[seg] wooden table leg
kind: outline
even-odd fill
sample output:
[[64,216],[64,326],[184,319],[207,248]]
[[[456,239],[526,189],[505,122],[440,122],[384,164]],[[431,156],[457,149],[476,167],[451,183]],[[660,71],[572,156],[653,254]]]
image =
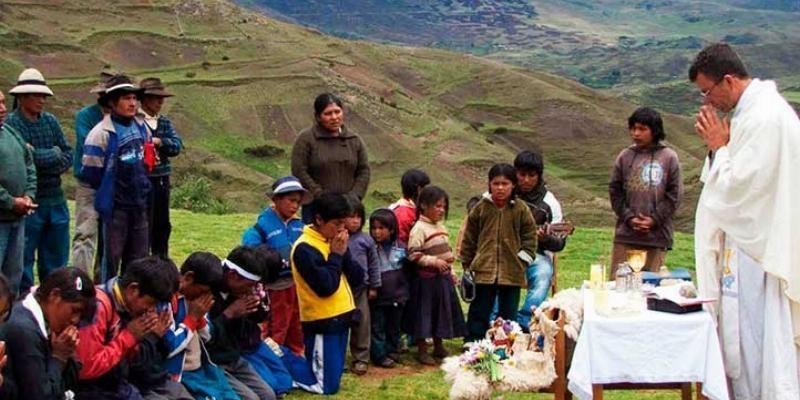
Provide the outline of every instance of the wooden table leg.
[[603,385],[601,384],[593,384],[592,386],[593,396],[593,400],[603,400]]
[[688,383],[682,383],[681,386],[681,400],[692,400],[692,387],[691,383],[686,382]]
[[696,396],[697,400],[707,400],[707,397],[702,394],[702,383],[698,382],[696,384],[696,389],[697,393]]

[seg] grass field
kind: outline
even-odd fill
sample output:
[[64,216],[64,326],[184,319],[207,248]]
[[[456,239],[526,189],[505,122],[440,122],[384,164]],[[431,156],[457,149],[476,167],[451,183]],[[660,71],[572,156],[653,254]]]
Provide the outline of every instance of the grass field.
[[[407,354],[402,367],[391,370],[373,368],[363,377],[345,374],[340,393],[332,398],[348,399],[447,399],[449,387],[443,378],[443,373],[437,369],[420,365],[414,359],[413,355]],[[191,252],[199,250],[210,251],[222,257],[239,242],[243,231],[255,221],[255,214],[231,214],[219,216],[193,213],[182,210],[173,210],[172,221],[174,226],[171,242],[171,254],[179,265]],[[589,264],[610,252],[613,233],[610,229],[578,228],[558,260],[558,288],[576,287],[588,277]],[[674,249],[667,258],[667,266],[693,266],[693,247],[691,235],[678,233]],[[607,392],[606,399],[679,399],[678,391],[671,392],[639,391],[635,392]],[[553,395],[537,394],[504,394],[503,399],[551,399]],[[289,398],[309,399],[318,397],[294,391]],[[460,340],[447,343],[451,353],[459,352]],[[454,217],[448,221],[448,226],[454,234],[460,218]]]

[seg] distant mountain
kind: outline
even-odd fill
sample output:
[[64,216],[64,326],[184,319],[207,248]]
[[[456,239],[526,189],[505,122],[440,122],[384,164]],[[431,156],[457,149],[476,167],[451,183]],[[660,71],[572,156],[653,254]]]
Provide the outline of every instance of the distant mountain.
[[[102,0],[63,0],[55,7],[51,1],[0,2],[0,88],[7,92],[25,66],[39,67],[56,94],[46,106],[60,118],[72,143],[74,112],[96,100],[88,91],[97,82],[99,70],[107,65],[138,77],[159,76],[177,96],[168,100],[166,112],[174,121],[186,145],[185,151],[175,159],[174,185],[179,188],[199,177],[209,180],[213,194],[237,211],[255,211],[264,206],[266,190],[274,179],[289,172],[289,152],[297,132],[313,123],[312,104],[315,95],[330,90],[345,98],[348,125],[365,139],[373,172],[367,203],[368,207],[386,205],[400,196],[399,178],[406,168],[421,167],[451,193],[453,217],[462,216],[465,199],[486,189],[486,172],[493,163],[510,161],[519,149],[542,150],[547,164],[545,176],[552,190],[562,199],[568,217],[580,225],[609,225],[614,219],[607,200],[607,178],[617,152],[630,143],[625,122],[635,105],[560,77],[451,51],[393,46],[334,38],[313,30],[280,22],[222,1],[109,2]],[[679,228],[689,230],[699,188],[698,175],[705,149],[695,136],[690,118],[665,114],[669,142],[680,154],[687,185],[687,197],[679,213]]]
[[685,78],[688,64],[699,49],[710,42],[725,41],[736,46],[756,76],[780,80],[782,87],[796,86],[800,81],[800,23],[800,0],[706,0],[700,1],[654,0],[527,0],[505,1],[479,0],[440,0],[424,1],[402,0],[316,0],[296,1],[274,0],[238,0],[243,4],[273,16],[305,25],[342,37],[392,42],[462,51],[565,76],[594,88],[610,89],[635,103],[651,104],[671,112],[693,113],[696,94]]

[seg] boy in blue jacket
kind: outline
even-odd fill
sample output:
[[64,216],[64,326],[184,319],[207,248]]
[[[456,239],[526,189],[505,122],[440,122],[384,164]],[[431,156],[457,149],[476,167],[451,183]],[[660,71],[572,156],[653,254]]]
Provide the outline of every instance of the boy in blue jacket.
[[277,343],[286,347],[296,354],[302,355],[304,351],[302,330],[300,321],[298,300],[289,262],[289,257],[292,246],[302,233],[304,224],[297,215],[298,208],[308,197],[308,192],[303,188],[298,179],[292,176],[279,178],[272,186],[272,205],[264,210],[258,218],[256,224],[245,231],[242,240],[243,246],[256,247],[262,244],[279,253],[283,261],[283,267],[273,274],[277,276],[267,277],[266,281],[273,282],[266,285],[270,301],[271,312],[268,320],[267,335]]

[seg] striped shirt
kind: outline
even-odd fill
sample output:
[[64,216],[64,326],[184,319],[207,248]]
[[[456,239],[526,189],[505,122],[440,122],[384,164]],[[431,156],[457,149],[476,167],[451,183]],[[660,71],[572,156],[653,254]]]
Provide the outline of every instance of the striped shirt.
[[441,222],[437,223],[432,223],[429,219],[424,216],[420,216],[418,221],[414,225],[410,232],[408,246],[409,259],[420,267],[418,271],[419,275],[424,278],[429,278],[438,274],[449,275],[450,271],[441,271],[434,265],[438,259],[446,260],[450,265],[454,261],[455,256],[449,243],[449,234],[446,228]]

